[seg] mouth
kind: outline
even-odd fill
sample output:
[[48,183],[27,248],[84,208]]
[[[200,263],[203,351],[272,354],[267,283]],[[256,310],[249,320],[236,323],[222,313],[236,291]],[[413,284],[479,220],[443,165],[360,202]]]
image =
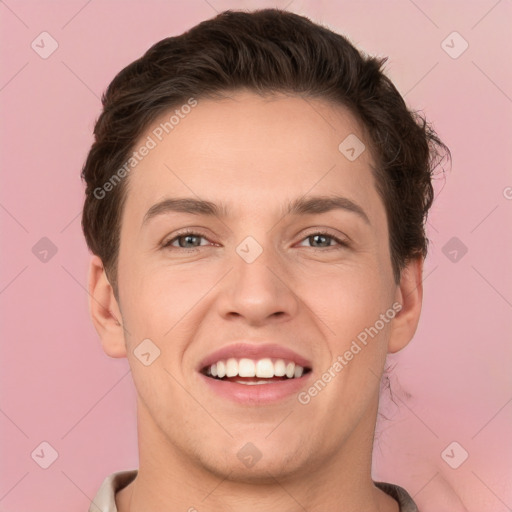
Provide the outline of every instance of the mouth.
[[201,369],[201,373],[209,378],[226,382],[232,382],[245,385],[263,385],[295,379],[299,379],[311,372],[311,368],[307,366],[304,367],[293,361],[279,358],[264,358],[255,360],[247,358],[231,358],[224,360],[220,360]]
[[212,392],[216,397],[245,405],[269,405],[285,399],[290,399],[299,392],[310,381],[313,370],[311,362],[290,349],[276,344],[263,344],[237,343],[220,349],[205,357],[197,368],[199,374],[209,393]]

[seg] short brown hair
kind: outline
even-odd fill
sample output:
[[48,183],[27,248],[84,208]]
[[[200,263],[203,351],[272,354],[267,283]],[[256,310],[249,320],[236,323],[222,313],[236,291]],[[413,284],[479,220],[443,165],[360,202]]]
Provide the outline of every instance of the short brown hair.
[[450,152],[423,116],[408,109],[400,94],[382,69],[387,59],[368,56],[358,50],[344,37],[300,15],[277,9],[263,9],[250,12],[228,10],[200,23],[181,35],[164,39],[154,45],[141,57],[120,71],[111,83],[102,98],[103,110],[96,123],[94,131],[95,139],[82,170],[82,178],[87,185],[82,220],[82,226],[88,247],[102,259],[107,274],[117,296],[117,267],[122,213],[126,192],[126,178],[99,199],[97,191],[125,164],[138,140],[157,117],[192,98],[220,97],[224,93],[246,88],[260,94],[281,92],[326,99],[347,107],[363,127],[375,164],[374,174],[378,191],[385,205],[390,235],[390,250],[395,282],[399,281],[402,268],[412,259],[427,256],[427,242],[424,226],[434,195],[431,180],[434,170],[445,156],[450,160]]

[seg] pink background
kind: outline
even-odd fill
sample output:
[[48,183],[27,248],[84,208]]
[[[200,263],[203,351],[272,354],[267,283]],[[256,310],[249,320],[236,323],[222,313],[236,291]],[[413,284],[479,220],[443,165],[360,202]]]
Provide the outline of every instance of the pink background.
[[[286,7],[349,36],[358,46],[369,53],[389,56],[387,72],[412,108],[423,110],[452,151],[453,165],[433,207],[429,225],[430,251],[426,266],[424,310],[414,342],[388,362],[396,364],[391,381],[397,406],[384,399],[383,410],[390,419],[379,423],[374,455],[374,478],[405,486],[424,512],[503,512],[512,508],[512,390],[511,381],[512,245],[510,237],[512,214],[511,137],[512,89],[511,50],[512,3],[508,1],[314,1],[100,1],[8,1],[0,3],[2,53],[0,99],[2,108],[0,220],[4,239],[1,255],[0,300],[2,311],[0,397],[1,460],[0,511],[85,512],[104,477],[112,472],[137,467],[134,390],[127,361],[106,357],[89,319],[86,287],[89,256],[79,225],[84,190],[78,175],[92,140],[93,124],[100,111],[100,95],[116,73],[159,39],[177,34],[226,8]],[[42,59],[30,46],[43,30],[49,32],[60,46],[48,59]],[[30,455],[45,440],[58,452],[58,458],[47,470],[40,467]],[[456,30],[470,45],[456,60],[446,53],[441,43]],[[45,263],[33,254],[32,247],[45,236],[57,247],[57,253]],[[469,249],[457,262],[450,261],[442,248],[454,236]],[[455,440],[458,444],[451,459],[457,461],[465,449],[470,457],[455,470],[440,455]],[[463,41],[456,39],[450,45],[459,50]]]

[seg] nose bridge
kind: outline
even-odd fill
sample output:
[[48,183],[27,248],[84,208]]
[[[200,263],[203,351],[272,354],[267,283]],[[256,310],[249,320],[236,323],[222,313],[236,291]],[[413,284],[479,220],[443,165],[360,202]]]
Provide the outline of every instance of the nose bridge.
[[227,289],[224,289],[221,304],[223,314],[237,314],[252,322],[260,322],[273,315],[288,316],[294,314],[297,308],[296,299],[292,291],[293,285],[289,280],[282,260],[270,241],[270,236],[260,243],[254,236],[248,236],[236,246],[232,259],[233,268]]

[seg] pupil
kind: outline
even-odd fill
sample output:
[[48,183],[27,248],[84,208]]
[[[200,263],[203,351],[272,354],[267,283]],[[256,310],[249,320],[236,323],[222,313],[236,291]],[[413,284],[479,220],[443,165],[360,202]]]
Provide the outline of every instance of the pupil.
[[[185,240],[184,244],[186,244],[192,239],[198,238],[196,236],[192,235],[187,235],[183,237],[181,237]],[[182,247],[185,245],[181,245]]]
[[[313,239],[322,239],[322,237],[325,241],[327,237],[324,235],[313,235]],[[326,244],[324,243],[323,245],[325,246]],[[327,245],[328,247],[328,244]]]

